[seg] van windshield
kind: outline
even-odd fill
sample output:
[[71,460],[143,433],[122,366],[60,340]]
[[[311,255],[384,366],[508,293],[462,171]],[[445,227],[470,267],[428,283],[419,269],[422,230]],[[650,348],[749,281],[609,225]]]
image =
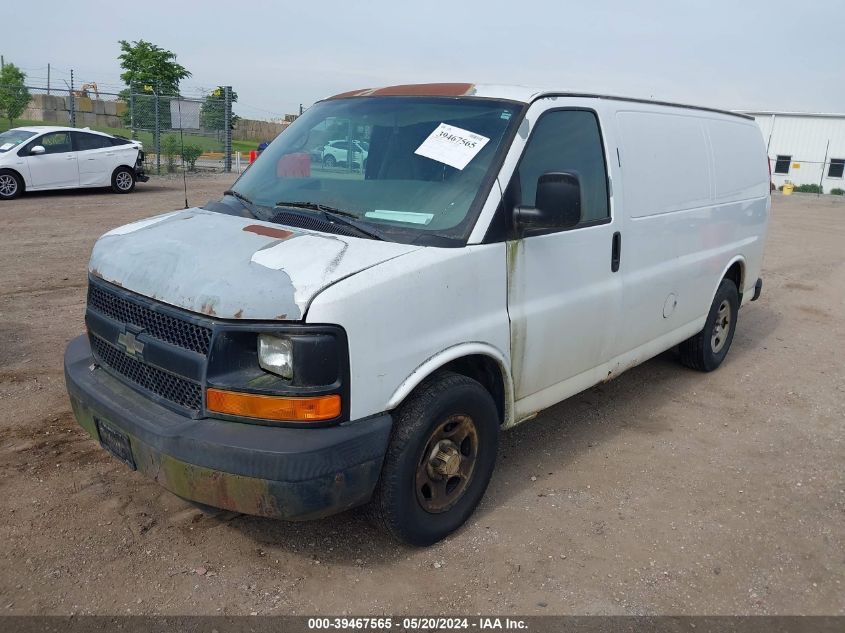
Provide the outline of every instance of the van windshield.
[[358,224],[373,227],[383,238],[402,242],[437,243],[433,237],[466,240],[494,177],[492,171],[523,106],[513,102],[474,98],[359,97],[322,101],[311,107],[264,150],[258,159],[239,179],[232,190],[238,198],[263,209],[267,220],[276,210],[292,208],[305,213],[336,212]]

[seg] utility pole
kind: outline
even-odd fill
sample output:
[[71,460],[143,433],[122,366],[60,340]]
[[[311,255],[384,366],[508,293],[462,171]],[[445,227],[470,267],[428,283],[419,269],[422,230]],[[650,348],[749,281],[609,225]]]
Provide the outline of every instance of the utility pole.
[[304,110],[303,109],[303,105],[301,102],[299,105],[299,113],[300,117],[302,115]]
[[48,63],[47,70],[47,95],[50,95],[50,89],[51,69],[51,65],[52,64]]
[[1,54],[0,57],[0,71],[2,71],[3,70],[5,66],[4,58]]
[[155,98],[155,134],[154,139],[156,155],[156,172],[159,176],[161,173],[161,150],[160,127],[160,111],[159,88],[158,80],[156,81],[153,94]]
[[70,71],[70,89],[69,93],[70,107],[70,123],[71,127],[75,127],[76,125],[75,107],[74,84],[74,72],[72,68]]
[[225,133],[224,140],[224,171],[228,173],[232,170],[232,90],[232,86],[224,86],[224,129]]

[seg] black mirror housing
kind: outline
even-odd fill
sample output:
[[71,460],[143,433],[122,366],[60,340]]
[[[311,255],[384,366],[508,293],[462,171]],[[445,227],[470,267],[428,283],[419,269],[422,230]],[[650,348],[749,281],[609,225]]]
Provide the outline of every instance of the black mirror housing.
[[547,172],[539,177],[536,191],[535,204],[534,208],[524,207],[516,207],[514,211],[514,222],[518,228],[529,229],[569,229],[579,224],[581,220],[581,194],[580,181],[578,175],[572,172]]

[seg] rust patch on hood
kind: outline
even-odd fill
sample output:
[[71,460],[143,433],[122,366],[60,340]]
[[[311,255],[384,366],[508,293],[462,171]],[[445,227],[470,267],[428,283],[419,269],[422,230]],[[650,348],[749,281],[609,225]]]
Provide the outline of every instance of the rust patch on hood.
[[243,312],[243,308],[240,308],[233,316],[233,318],[239,319],[242,318]]
[[211,301],[207,301],[202,304],[200,309],[202,313],[206,314],[209,316],[216,316],[216,313],[214,309],[214,303]]
[[293,232],[281,229],[259,225],[247,225],[242,230],[246,232],[250,232],[264,236],[283,240],[288,238],[293,235]]
[[429,83],[427,84],[412,84],[388,86],[379,88],[372,88],[355,90],[333,95],[330,99],[359,96],[465,96],[473,93],[475,84],[471,83]]

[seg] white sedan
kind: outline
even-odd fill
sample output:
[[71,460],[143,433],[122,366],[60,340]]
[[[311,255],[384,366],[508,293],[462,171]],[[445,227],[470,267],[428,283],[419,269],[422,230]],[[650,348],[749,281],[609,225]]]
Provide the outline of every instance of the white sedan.
[[133,191],[137,181],[146,182],[148,178],[143,171],[143,149],[140,142],[117,137],[87,129],[44,126],[14,128],[0,134],[0,201],[16,198],[25,191],[34,191],[88,187],[111,187],[116,193],[128,193]]

